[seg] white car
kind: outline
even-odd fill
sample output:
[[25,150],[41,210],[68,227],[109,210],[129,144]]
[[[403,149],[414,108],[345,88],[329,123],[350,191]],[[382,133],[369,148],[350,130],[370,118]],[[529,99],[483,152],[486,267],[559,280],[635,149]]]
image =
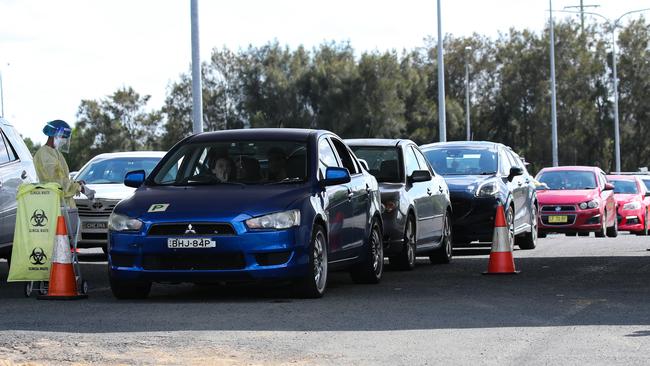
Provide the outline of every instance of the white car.
[[106,153],[95,156],[76,173],[74,179],[78,181],[84,181],[88,187],[96,192],[93,200],[89,200],[86,196],[82,195],[75,197],[75,202],[78,208],[80,220],[80,230],[77,247],[84,248],[100,247],[105,250],[107,242],[108,219],[113,209],[119,201],[130,196],[136,190],[123,184],[125,173],[136,170],[145,170],[147,176],[167,152],[155,151],[140,151],[136,152]]
[[9,122],[4,119],[0,118],[0,257],[10,258],[16,218],[16,210],[17,206],[16,197],[18,186],[24,183],[32,183],[37,181],[37,176],[34,167],[32,157],[24,141]]

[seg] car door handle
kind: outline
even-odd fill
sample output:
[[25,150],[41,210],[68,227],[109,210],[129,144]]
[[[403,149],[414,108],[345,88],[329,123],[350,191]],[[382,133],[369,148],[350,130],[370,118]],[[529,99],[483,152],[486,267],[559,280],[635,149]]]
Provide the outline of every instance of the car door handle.
[[520,181],[516,184],[519,184],[517,185],[521,187],[523,184],[524,183]]
[[26,171],[23,171],[21,175],[21,179],[23,180],[27,179],[28,176]]

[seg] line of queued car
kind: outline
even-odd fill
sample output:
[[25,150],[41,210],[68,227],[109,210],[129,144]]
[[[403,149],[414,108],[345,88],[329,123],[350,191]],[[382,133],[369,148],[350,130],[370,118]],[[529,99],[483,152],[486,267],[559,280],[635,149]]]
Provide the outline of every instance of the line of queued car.
[[[84,181],[97,192],[94,200],[77,197],[81,225],[79,247],[101,247],[107,254],[111,289],[116,298],[145,298],[154,282],[183,282],[206,283],[240,281],[281,280],[293,283],[297,296],[318,298],[325,293],[330,271],[347,270],[355,283],[377,283],[382,279],[385,257],[395,269],[413,270],[416,256],[427,256],[432,263],[450,263],[453,248],[491,241],[497,205],[504,205],[511,244],[527,250],[536,248],[537,238],[550,234],[616,236],[619,229],[647,235],[650,181],[631,175],[607,176],[601,169],[590,167],[543,168],[535,178],[528,173],[525,162],[510,148],[500,143],[467,141],[418,145],[405,139],[342,139],[328,131],[289,129],[248,129],[204,133],[184,138],[168,152],[129,152],[97,155],[71,176]],[[28,164],[32,157],[17,157],[27,149],[11,147],[18,160]],[[5,143],[10,132],[2,132]]]

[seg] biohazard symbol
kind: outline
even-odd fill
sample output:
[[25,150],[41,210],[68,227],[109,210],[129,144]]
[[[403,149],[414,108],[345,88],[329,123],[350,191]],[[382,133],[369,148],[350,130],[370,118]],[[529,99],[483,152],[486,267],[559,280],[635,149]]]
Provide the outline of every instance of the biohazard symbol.
[[30,220],[31,225],[35,227],[41,227],[46,226],[48,222],[48,218],[45,214],[44,210],[40,210],[39,209],[35,210]]
[[39,247],[40,248],[35,248],[33,249],[31,254],[29,257],[31,263],[35,265],[43,265],[45,260],[48,258],[45,254],[43,249]]

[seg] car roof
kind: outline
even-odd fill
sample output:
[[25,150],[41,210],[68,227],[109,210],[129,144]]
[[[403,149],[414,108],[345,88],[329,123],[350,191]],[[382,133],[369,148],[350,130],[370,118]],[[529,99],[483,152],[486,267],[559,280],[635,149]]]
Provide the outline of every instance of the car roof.
[[9,121],[1,117],[0,118],[0,124],[6,125],[8,126],[12,126],[9,122]]
[[234,129],[200,133],[189,137],[187,142],[194,143],[220,141],[232,139],[239,139],[244,140],[249,139],[253,140],[268,139],[281,139],[301,141],[306,141],[312,135],[317,134],[319,135],[332,132],[322,130],[287,128],[252,128],[248,129]]
[[365,139],[344,139],[345,143],[351,146],[364,146],[387,147],[392,147],[396,146],[400,144],[405,144],[409,143],[416,144],[412,141],[407,139],[394,139],[372,138]]
[[475,147],[492,149],[496,150],[499,146],[506,148],[508,147],[503,144],[494,142],[486,141],[452,141],[448,142],[438,142],[422,145],[419,147],[422,149],[429,149],[447,147]]
[[546,167],[541,170],[542,171],[588,171],[595,172],[599,170],[599,168],[598,167],[588,166],[560,166],[556,167]]
[[162,158],[166,153],[165,151],[133,151],[129,152],[125,152],[105,153],[99,154],[92,159],[106,159],[119,158],[142,157],[158,157]]

